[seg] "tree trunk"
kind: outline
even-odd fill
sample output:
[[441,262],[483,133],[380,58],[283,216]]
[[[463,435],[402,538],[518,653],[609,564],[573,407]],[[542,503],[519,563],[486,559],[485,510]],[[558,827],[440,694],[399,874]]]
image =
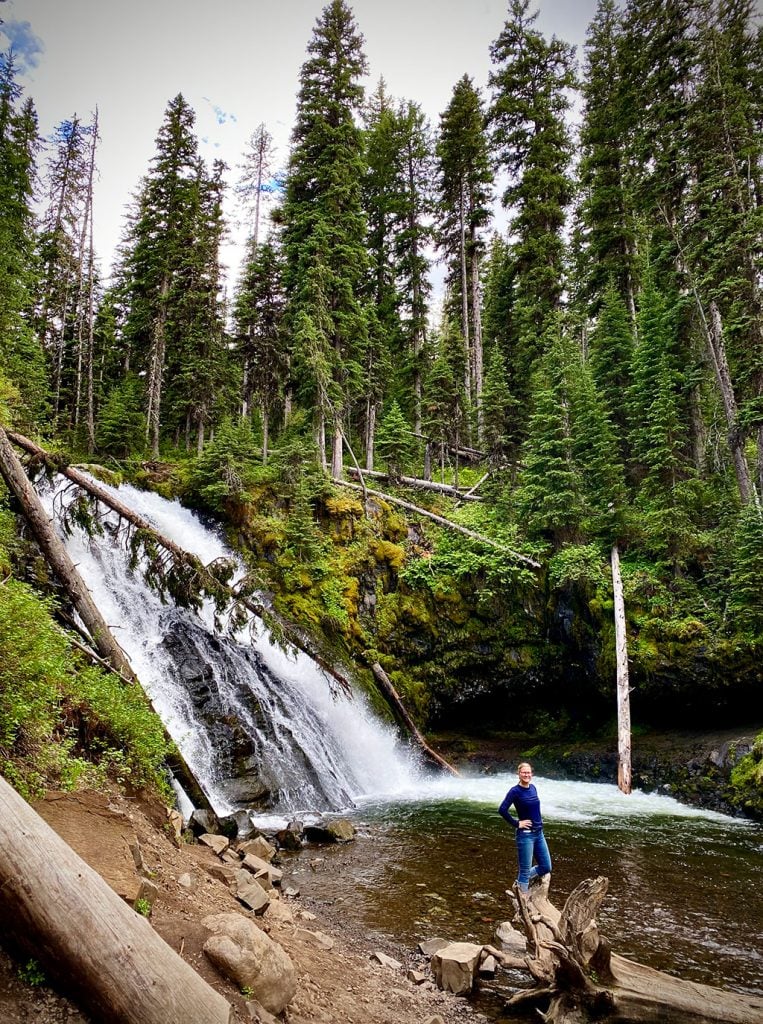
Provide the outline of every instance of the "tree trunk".
[[462,332],[464,355],[464,386],[467,402],[471,399],[472,390],[471,371],[471,351],[469,317],[468,284],[466,245],[466,226],[465,211],[466,205],[465,184],[462,180],[459,206],[460,250],[462,325]]
[[548,885],[542,884],[530,889],[529,896],[510,894],[516,910],[515,923],[524,930],[528,940],[528,953],[523,959],[486,947],[485,951],[511,968],[527,970],[536,982],[535,988],[522,988],[507,1002],[507,1009],[537,1003],[548,1007],[542,1018],[549,1024],[621,1024],[626,1021],[630,1024],[758,1024],[763,1018],[763,999],[683,980],[634,962],[612,953],[608,942],[598,931],[596,916],[607,891],[608,879],[600,877],[581,882],[568,897],[561,914],[548,899]]
[[158,459],[161,421],[161,403],[166,344],[165,331],[167,311],[167,300],[169,293],[169,279],[166,275],[161,282],[159,305],[152,331],[149,376],[147,384],[148,394],[147,419],[147,435],[150,442],[153,459]]
[[461,774],[446,761],[429,746],[406,710],[398,694],[381,665],[377,662],[371,663],[371,669],[387,701],[397,713],[402,722],[416,741],[427,758],[438,766],[455,775]]
[[95,1020],[125,1024],[231,1024],[232,1010],[227,1001],[204,981],[154,930],[148,920],[135,912],[32,809],[4,779],[0,777],[0,916],[3,934],[41,963],[46,973],[60,983]]
[[[480,497],[472,494],[468,491],[462,491],[450,485],[433,482],[425,479],[413,478],[401,475],[396,478],[396,482],[403,486],[447,494],[457,499],[478,502],[483,501]],[[361,472],[357,467],[349,467],[348,472],[353,476],[361,476],[383,481],[390,480],[389,475],[380,471],[373,471],[365,470]]]
[[343,475],[343,432],[339,415],[335,412],[334,419],[332,442],[331,474],[333,478],[342,479]]
[[483,348],[481,319],[480,280],[479,276],[480,264],[476,247],[476,237],[473,237],[471,276],[472,280],[473,352],[473,400],[477,410],[477,435],[478,443],[482,443],[484,431],[484,418],[482,406],[483,374]]
[[365,463],[365,467],[367,471],[372,471],[374,463],[374,454],[377,406],[374,400],[369,396],[367,403],[366,426]]
[[624,793],[629,794],[632,788],[630,699],[625,609],[618,546],[614,544],[611,551],[611,563],[613,587],[616,654],[618,726],[618,786]]
[[269,410],[267,405],[263,402],[261,406],[262,430],[263,434],[262,451],[262,457],[263,465],[267,465],[269,456]]
[[135,676],[123,651],[114,638],[63,544],[56,534],[39,499],[11,445],[6,432],[0,426],[0,471],[9,489],[21,506],[25,517],[45,557],[64,586],[92,641],[99,655],[127,680],[134,681]]

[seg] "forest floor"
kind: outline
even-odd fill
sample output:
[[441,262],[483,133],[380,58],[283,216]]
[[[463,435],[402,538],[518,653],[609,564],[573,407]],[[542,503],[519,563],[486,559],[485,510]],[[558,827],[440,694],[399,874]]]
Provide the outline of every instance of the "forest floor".
[[[197,843],[173,842],[165,808],[160,802],[140,796],[130,798],[116,790],[110,793],[51,793],[35,808],[69,845],[117,891],[122,893],[136,871],[129,845],[137,841],[159,891],[150,919],[160,936],[233,1005],[235,1023],[254,1021],[243,995],[211,965],[202,948],[209,933],[202,923],[206,915],[232,911],[248,914],[223,883],[207,874],[207,867],[220,861],[210,849]],[[281,1019],[288,1024],[436,1024],[479,1024],[485,1020],[465,999],[414,984],[405,977],[409,967],[428,972],[428,962],[416,950],[397,948],[391,940],[368,936],[349,920],[321,914],[321,908],[300,898],[288,901],[295,918],[294,924],[277,920],[268,924],[270,935],[290,955],[299,977],[297,993]],[[112,1024],[95,1020],[46,983],[32,985],[20,978],[20,965],[0,949],[0,1023],[9,1024]],[[374,951],[385,952],[405,965],[397,970],[371,960]],[[317,932],[330,936],[334,947],[327,950],[305,939],[305,933]],[[319,851],[306,849],[296,857],[308,856],[320,871]],[[190,874],[191,886],[178,880]],[[288,884],[288,867],[285,863],[284,885]]]

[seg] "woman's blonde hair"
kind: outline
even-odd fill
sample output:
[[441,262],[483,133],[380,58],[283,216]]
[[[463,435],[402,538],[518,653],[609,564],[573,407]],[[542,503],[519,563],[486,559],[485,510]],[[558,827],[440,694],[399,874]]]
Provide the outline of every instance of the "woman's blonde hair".
[[520,762],[517,768],[517,771],[520,771],[523,767],[527,767],[528,768],[532,771],[532,765],[528,762]]

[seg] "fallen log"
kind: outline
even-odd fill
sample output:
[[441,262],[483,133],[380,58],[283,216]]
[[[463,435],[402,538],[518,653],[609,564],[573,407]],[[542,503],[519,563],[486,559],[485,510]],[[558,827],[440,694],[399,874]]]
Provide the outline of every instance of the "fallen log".
[[438,766],[454,775],[461,774],[435,751],[429,746],[406,710],[398,694],[381,665],[377,662],[371,663],[371,669],[387,700],[396,711],[407,729],[418,744],[426,758]]
[[[509,1002],[509,1006],[525,1006],[529,1001],[549,1007],[541,1016],[549,1024],[584,1024],[595,1021],[602,1024],[759,1024],[763,1019],[763,998],[729,991],[677,978],[612,953],[608,942],[598,931],[596,915],[607,892],[608,879],[600,877],[582,881],[570,895],[561,912],[548,900],[548,882],[532,887],[528,895],[520,894],[515,883],[514,891],[508,891],[515,908],[514,923],[524,931],[528,941],[528,953],[523,967],[536,981],[535,987],[521,990]],[[484,949],[509,967],[523,969],[516,955],[508,956],[489,946]]]
[[[400,475],[395,481],[399,486],[416,489],[433,491],[447,495],[459,500],[482,501],[481,497],[474,495],[471,490],[463,490],[450,485]],[[366,478],[375,480],[390,481],[389,474],[378,471],[363,470],[351,467],[348,471],[351,475],[360,479],[363,484]]]
[[[381,498],[386,502],[400,506],[407,510],[430,519],[440,525],[460,533],[478,542],[497,549],[536,570],[541,568],[540,563],[505,546],[484,535],[466,528],[454,522],[411,503],[377,490],[365,489],[365,493]],[[333,477],[333,482],[339,486],[356,490],[362,490],[361,486]]]
[[230,1024],[233,1012],[229,1003],[207,983],[156,933],[149,922],[122,900],[94,870],[87,865],[0,776],[0,930],[4,939],[40,963],[48,977],[54,980],[96,1020],[124,1024]]

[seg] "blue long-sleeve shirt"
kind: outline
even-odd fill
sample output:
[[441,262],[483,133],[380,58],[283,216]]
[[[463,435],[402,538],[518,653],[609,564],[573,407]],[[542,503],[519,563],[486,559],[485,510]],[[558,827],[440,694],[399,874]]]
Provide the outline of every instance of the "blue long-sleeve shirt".
[[[530,819],[534,828],[542,828],[543,824],[541,815],[540,802],[535,785],[531,783],[526,787],[517,784],[508,791],[498,810],[499,814],[511,825],[517,830],[520,820]],[[509,807],[513,804],[517,813],[517,819],[509,813]]]

